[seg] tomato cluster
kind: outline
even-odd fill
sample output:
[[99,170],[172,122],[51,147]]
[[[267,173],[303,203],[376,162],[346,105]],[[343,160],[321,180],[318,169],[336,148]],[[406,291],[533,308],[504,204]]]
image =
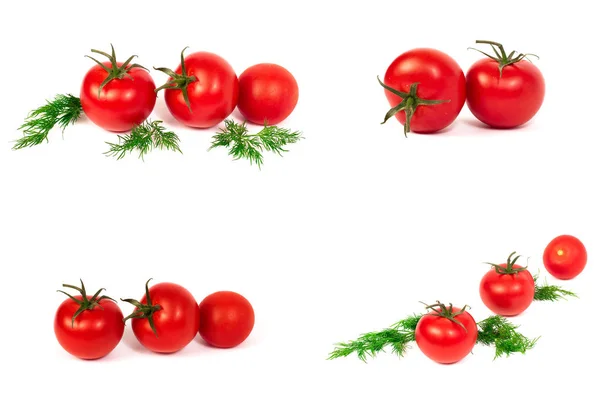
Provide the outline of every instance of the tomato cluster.
[[430,48],[412,49],[398,56],[389,66],[385,74],[384,81],[379,81],[384,88],[387,100],[392,107],[385,116],[384,123],[394,115],[404,127],[405,136],[410,130],[416,133],[433,133],[444,129],[455,121],[466,102],[471,113],[482,122],[493,128],[505,129],[518,127],[530,121],[541,108],[545,93],[545,82],[540,70],[526,59],[530,54],[506,53],[502,45],[496,42],[476,41],[491,46],[495,56],[482,52],[486,57],[473,64],[465,75],[458,63],[444,52]]
[[157,353],[174,353],[186,347],[199,334],[207,345],[219,348],[229,348],[236,347],[247,339],[253,330],[255,319],[253,307],[245,297],[232,291],[218,291],[207,296],[198,304],[192,294],[185,288],[178,284],[167,282],[157,284],[150,287],[147,281],[144,295],[140,300],[128,299],[121,300],[131,304],[136,308],[126,318],[114,299],[106,296],[99,296],[103,289],[99,290],[92,296],[87,295],[83,281],[80,287],[65,284],[64,287],[73,289],[79,292],[75,297],[61,290],[68,298],[61,303],[56,312],[54,322],[54,331],[59,344],[69,353],[79,358],[89,360],[102,358],[110,353],[120,342],[124,334],[125,322],[130,319],[132,330],[137,340],[146,348]]

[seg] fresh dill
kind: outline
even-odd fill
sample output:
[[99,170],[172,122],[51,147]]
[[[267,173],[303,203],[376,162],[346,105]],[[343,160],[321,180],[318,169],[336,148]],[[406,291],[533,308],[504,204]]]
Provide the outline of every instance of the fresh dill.
[[518,326],[514,325],[502,316],[494,315],[478,323],[478,332],[477,343],[483,345],[495,347],[495,359],[503,355],[509,356],[514,353],[524,353],[533,348],[539,338],[529,339],[517,331]]
[[70,94],[64,95],[59,93],[54,99],[49,101],[44,105],[30,112],[19,129],[24,135],[14,143],[13,150],[15,150],[38,145],[45,141],[47,142],[50,131],[57,125],[64,131],[67,126],[76,122],[80,117],[82,113],[82,108],[80,99]]
[[179,137],[173,132],[167,131],[160,120],[152,121],[147,120],[133,129],[128,135],[118,135],[119,143],[108,143],[110,148],[104,155],[116,157],[118,161],[133,151],[138,151],[139,158],[143,160],[145,156],[153,149],[168,150],[174,151],[182,153],[179,146]]
[[249,160],[251,164],[255,164],[260,168],[263,163],[263,151],[269,151],[277,154],[281,156],[283,152],[289,151],[284,148],[288,144],[296,143],[303,138],[301,132],[294,131],[276,126],[265,125],[262,130],[255,134],[250,134],[245,122],[239,124],[232,120],[225,120],[225,128],[220,128],[219,132],[213,136],[213,140],[208,150],[218,147],[222,147],[229,148],[229,155],[233,156],[234,160],[245,159]]
[[538,285],[539,273],[533,277],[535,282],[535,288],[534,301],[549,301],[553,302],[564,299],[567,299],[567,297],[579,297],[575,293],[564,289],[558,286],[552,285],[548,285],[546,282],[542,285]]

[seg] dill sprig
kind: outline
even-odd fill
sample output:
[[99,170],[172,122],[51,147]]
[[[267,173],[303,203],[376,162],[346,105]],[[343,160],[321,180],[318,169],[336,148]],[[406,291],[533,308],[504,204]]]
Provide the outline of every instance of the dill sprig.
[[64,131],[67,126],[76,122],[82,114],[82,108],[80,99],[70,94],[64,95],[59,93],[53,100],[49,101],[44,105],[30,112],[19,129],[23,132],[23,137],[17,140],[12,148],[15,150],[38,145],[45,141],[48,141],[48,136],[51,130],[57,125]]
[[534,277],[535,284],[535,288],[534,301],[549,301],[553,302],[564,299],[567,299],[567,297],[574,297],[578,298],[577,294],[573,292],[564,289],[558,286],[552,285],[548,285],[546,281],[543,285],[538,285],[537,281],[539,278],[539,271]]
[[477,343],[495,347],[495,359],[503,355],[509,356],[514,353],[524,353],[533,348],[539,338],[529,339],[517,331],[518,326],[514,325],[502,316],[494,315],[478,323],[478,332]]
[[297,142],[303,138],[301,132],[294,131],[276,126],[265,125],[262,130],[255,134],[250,134],[245,122],[240,124],[228,119],[225,122],[225,128],[220,128],[219,132],[213,136],[213,140],[208,150],[218,147],[222,147],[229,148],[229,155],[233,156],[234,160],[245,159],[249,160],[251,164],[255,164],[260,168],[263,163],[263,151],[269,151],[277,154],[281,156],[283,152],[287,152],[284,146]]
[[143,161],[145,155],[154,149],[163,149],[175,151],[182,153],[179,146],[179,137],[173,132],[167,131],[160,120],[152,121],[147,120],[133,129],[128,135],[118,135],[119,143],[109,143],[110,149],[104,153],[108,156],[112,156],[117,158],[117,160],[122,159],[126,154],[138,150],[139,156]]

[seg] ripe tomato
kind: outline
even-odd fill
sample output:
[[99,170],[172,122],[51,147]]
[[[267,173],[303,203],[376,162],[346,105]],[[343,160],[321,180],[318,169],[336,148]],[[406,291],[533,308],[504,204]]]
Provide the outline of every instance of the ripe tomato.
[[140,124],[148,118],[154,108],[156,100],[155,85],[153,80],[146,69],[137,64],[129,64],[134,57],[130,57],[125,63],[117,62],[115,52],[111,45],[112,55],[96,50],[91,50],[108,58],[109,62],[101,62],[91,57],[97,64],[86,73],[81,87],[80,96],[82,108],[87,117],[98,126],[112,132],[125,132]]
[[494,128],[513,128],[524,124],[533,118],[541,107],[545,96],[545,82],[540,70],[529,61],[523,60],[528,54],[517,54],[513,52],[507,56],[502,46],[498,43],[485,41],[476,42],[491,44],[496,56],[488,55],[471,66],[466,75],[467,93],[467,105],[474,116],[482,122]]
[[465,77],[463,71],[455,60],[443,52],[434,49],[424,48],[418,48],[406,52],[397,57],[387,69],[382,85],[385,89],[385,94],[392,108],[385,116],[384,123],[394,115],[404,126],[405,135],[410,131],[418,133],[432,133],[446,128],[456,119],[464,105],[466,96]]
[[449,307],[439,303],[426,307],[432,311],[420,318],[415,330],[415,340],[420,350],[429,358],[439,363],[448,364],[458,362],[470,353],[476,343],[478,334],[477,324],[473,318],[466,310],[466,306],[461,309],[454,307],[450,303]]
[[275,125],[286,119],[293,111],[297,104],[299,96],[298,85],[292,74],[286,69],[276,64],[262,63],[247,68],[239,77],[239,88],[240,86],[238,109],[245,119],[252,123],[259,124]]
[[519,314],[526,310],[533,301],[535,293],[535,282],[531,274],[526,268],[521,266],[516,263],[520,256],[513,257],[515,253],[514,251],[508,258],[507,262],[502,264],[490,264],[493,268],[485,274],[480,282],[480,295],[483,302],[493,313],[505,316],[514,316]]
[[146,294],[140,301],[130,299],[122,300],[134,305],[135,309],[125,320],[132,319],[132,329],[139,342],[148,349],[160,353],[172,353],[181,350],[191,342],[198,332],[199,320],[198,306],[195,299],[189,291],[182,286],[172,283],[159,283],[148,289],[149,280],[146,284]]
[[70,285],[64,284],[63,287],[74,289],[81,294],[73,296],[63,291],[69,298],[63,301],[57,309],[54,320],[54,332],[59,343],[68,353],[79,358],[89,360],[102,358],[110,353],[121,342],[124,332],[123,314],[115,301],[106,296],[100,296],[102,289],[97,291],[92,297],[87,295],[83,282],[81,282],[81,288]]
[[207,296],[199,305],[200,317],[199,335],[209,344],[215,347],[224,348],[229,348],[234,347],[242,343],[250,334],[253,329],[255,320],[255,316],[253,308],[248,300],[241,295],[230,291],[220,291]]
[[207,128],[215,126],[231,114],[237,105],[239,89],[239,84],[237,76],[230,64],[223,58],[215,54],[207,52],[197,52],[184,57],[185,48],[181,53],[181,62],[175,71],[165,68],[156,68],[170,77],[166,83],[156,90],[166,89],[164,94],[167,107],[173,116],[180,122],[187,126],[199,128]]
[[562,235],[553,239],[547,246],[544,251],[543,260],[546,270],[553,276],[559,279],[564,280],[573,279],[583,271],[587,263],[587,252],[585,247],[579,239],[570,235]]

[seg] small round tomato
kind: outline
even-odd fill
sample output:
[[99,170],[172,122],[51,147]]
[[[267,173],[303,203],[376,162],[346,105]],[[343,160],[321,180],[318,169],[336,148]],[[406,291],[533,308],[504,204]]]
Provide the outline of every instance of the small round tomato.
[[415,340],[420,350],[428,357],[436,362],[446,364],[456,363],[468,355],[476,344],[478,333],[477,325],[474,319],[466,310],[466,306],[461,309],[439,303],[426,307],[432,311],[420,318],[415,330]]
[[467,105],[474,116],[482,122],[494,128],[513,128],[525,124],[533,118],[542,106],[545,94],[545,82],[540,70],[529,61],[524,60],[528,55],[513,52],[507,56],[502,45],[494,42],[479,41],[476,43],[484,43],[491,44],[496,54],[495,57],[488,55],[471,66],[466,75],[467,95]]
[[83,282],[81,280],[81,288],[75,286],[64,284],[63,287],[74,289],[81,294],[72,296],[63,291],[69,298],[63,301],[57,309],[54,320],[54,332],[59,343],[68,353],[79,358],[89,360],[102,358],[114,350],[123,337],[124,331],[123,314],[115,301],[106,296],[99,296],[103,289],[99,290],[92,296],[87,295]]
[[182,286],[172,283],[160,283],[149,288],[147,280],[145,297],[138,301],[131,299],[122,300],[134,305],[135,309],[125,320],[132,319],[132,329],[139,342],[145,347],[152,351],[160,353],[174,353],[184,348],[194,339],[198,331],[199,321],[198,306],[195,299],[189,291]]
[[543,260],[546,270],[553,276],[562,280],[569,280],[574,278],[582,272],[587,263],[587,252],[585,247],[579,239],[570,235],[560,235],[552,240],[547,246],[544,251]]
[[293,111],[297,104],[299,96],[298,84],[295,78],[288,70],[281,66],[269,63],[261,63],[248,68],[239,76],[239,94],[238,109],[245,119],[254,124],[276,125],[286,119]]
[[386,72],[383,83],[379,81],[385,89],[385,94],[389,103],[393,108],[388,111],[383,122],[394,116],[404,125],[405,136],[410,130],[416,133],[432,133],[444,129],[454,122],[464,106],[466,93],[464,73],[456,61],[448,55],[436,49],[424,48],[418,48],[406,52],[397,57],[390,65]]
[[199,335],[210,345],[221,348],[229,348],[234,347],[242,343],[250,334],[253,329],[255,321],[255,316],[253,308],[249,301],[244,297],[237,293],[229,291],[219,291],[208,296],[199,304],[200,318]]
[[502,264],[492,264],[492,269],[485,274],[480,282],[480,296],[483,302],[490,310],[496,314],[504,316],[514,316],[519,314],[526,310],[534,300],[535,290],[535,282],[531,274],[526,268],[521,266],[516,263],[520,256],[512,257],[516,254],[514,251],[508,258],[507,262]]
[[80,93],[81,105],[84,112],[91,121],[102,128],[112,132],[125,132],[140,124],[148,118],[154,108],[156,100],[155,85],[153,80],[145,68],[137,64],[129,64],[134,57],[130,57],[125,63],[117,62],[115,52],[111,45],[112,55],[99,51],[93,50],[91,51],[107,57],[109,61],[103,63],[93,58],[97,63],[86,74],[83,80]]
[[189,127],[202,128],[213,127],[221,122],[232,113],[237,104],[239,91],[239,83],[236,73],[228,62],[218,55],[207,52],[199,52],[193,53],[184,58],[184,49],[181,53],[181,62],[175,71],[165,68],[155,68],[169,76],[169,80],[155,91],[165,89],[164,97],[170,113],[181,123]]

